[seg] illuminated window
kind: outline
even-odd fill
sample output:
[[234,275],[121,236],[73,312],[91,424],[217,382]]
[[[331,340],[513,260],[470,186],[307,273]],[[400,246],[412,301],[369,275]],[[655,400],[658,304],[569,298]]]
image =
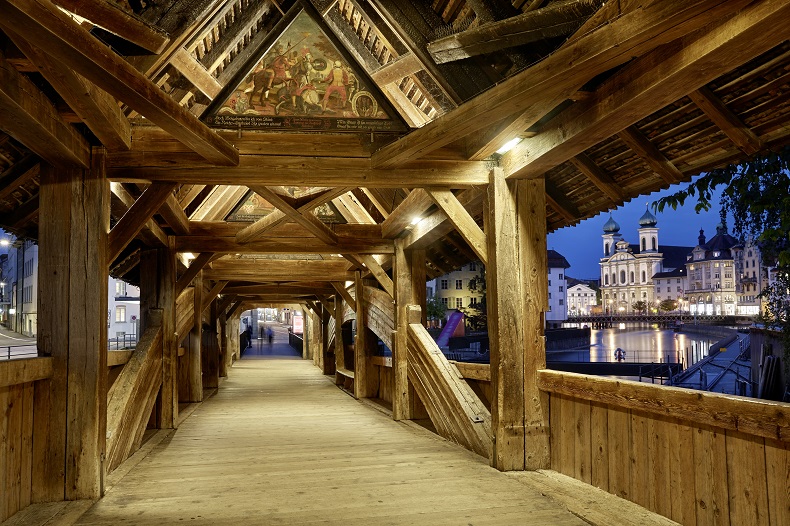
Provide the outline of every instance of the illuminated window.
[[117,306],[115,312],[115,322],[117,323],[121,323],[126,322],[126,307],[124,306]]

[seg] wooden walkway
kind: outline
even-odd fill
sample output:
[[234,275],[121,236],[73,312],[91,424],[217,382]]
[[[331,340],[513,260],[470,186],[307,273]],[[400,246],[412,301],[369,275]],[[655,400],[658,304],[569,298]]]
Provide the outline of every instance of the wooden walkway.
[[172,435],[158,445],[76,523],[81,525],[244,524],[390,524],[473,525],[498,524],[587,525],[565,508],[511,477],[491,469],[483,459],[423,430],[392,421],[386,415],[350,397],[329,383],[310,362],[291,360],[241,360],[215,395],[202,404]]

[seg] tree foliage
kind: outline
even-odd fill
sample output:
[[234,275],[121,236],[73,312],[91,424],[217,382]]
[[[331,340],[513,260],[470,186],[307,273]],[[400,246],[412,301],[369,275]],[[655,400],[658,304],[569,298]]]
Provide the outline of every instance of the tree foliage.
[[669,312],[673,311],[677,309],[677,301],[670,299],[666,299],[661,301],[658,307],[660,311],[665,312]]
[[738,165],[731,165],[710,172],[698,178],[686,188],[654,203],[654,209],[660,212],[667,207],[675,209],[690,198],[697,198],[696,211],[710,210],[714,204],[710,202],[715,188],[723,187],[720,204],[720,212],[723,222],[727,212],[731,213],[734,219],[733,232],[740,238],[752,237],[756,239],[765,265],[774,268],[775,281],[760,295],[766,300],[767,310],[761,321],[781,331],[785,357],[785,368],[790,367],[790,145],[776,152],[770,152],[756,156]]
[[647,309],[648,305],[647,302],[643,301],[640,300],[633,303],[633,306],[632,304],[634,310],[640,313],[645,313]]
[[435,293],[429,298],[427,298],[426,303],[426,316],[428,320],[443,320],[446,315],[446,308],[439,297]]
[[471,293],[480,295],[478,302],[474,305],[461,309],[466,318],[466,322],[469,328],[474,331],[484,331],[488,329],[487,316],[486,289],[485,269],[481,264],[478,274],[471,279],[468,287]]

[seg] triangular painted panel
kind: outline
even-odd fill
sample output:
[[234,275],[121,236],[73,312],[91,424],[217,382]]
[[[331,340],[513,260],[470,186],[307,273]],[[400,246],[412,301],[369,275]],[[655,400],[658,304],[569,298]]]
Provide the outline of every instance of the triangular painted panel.
[[405,129],[401,123],[386,113],[383,106],[365,83],[365,78],[346,59],[308,13],[301,11],[260,59],[245,78],[217,109],[204,118],[207,124],[227,128],[248,128],[278,130],[312,130],[365,132],[370,131],[397,131]]

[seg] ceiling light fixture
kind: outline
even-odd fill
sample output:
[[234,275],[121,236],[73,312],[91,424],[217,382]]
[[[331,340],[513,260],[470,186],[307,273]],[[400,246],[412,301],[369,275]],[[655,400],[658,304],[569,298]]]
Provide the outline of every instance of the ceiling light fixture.
[[512,139],[506,143],[500,148],[495,152],[498,154],[505,154],[522,141],[523,140],[519,137]]

